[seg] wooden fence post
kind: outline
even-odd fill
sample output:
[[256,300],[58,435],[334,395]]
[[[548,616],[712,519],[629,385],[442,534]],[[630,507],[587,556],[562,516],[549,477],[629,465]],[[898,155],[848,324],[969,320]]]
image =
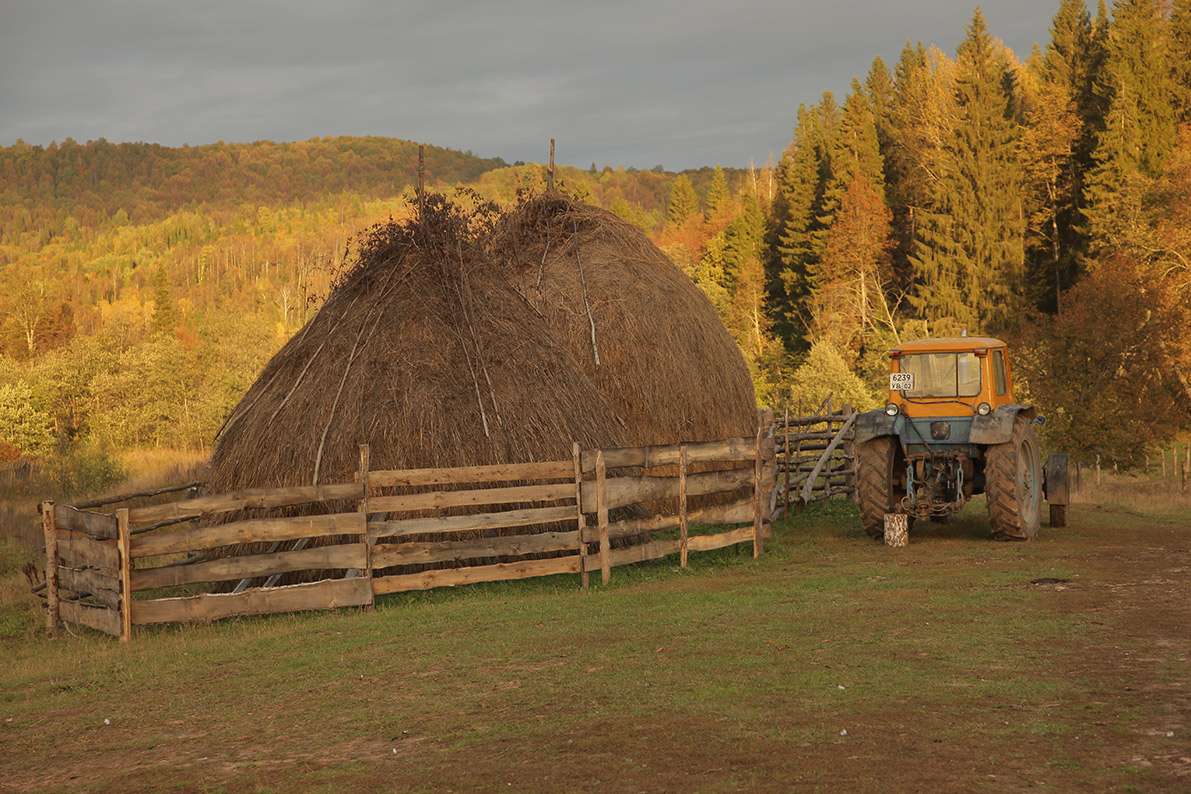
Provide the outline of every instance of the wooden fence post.
[[784,414],[785,421],[783,451],[785,459],[784,463],[785,473],[785,477],[783,515],[788,515],[790,503],[790,496],[789,492],[790,484],[791,453],[790,446],[789,411],[787,404]]
[[47,597],[47,614],[46,619],[47,637],[56,639],[59,616],[58,583],[58,549],[54,505],[53,501],[44,501],[42,505],[42,519],[45,542],[45,577]]
[[680,530],[680,567],[687,568],[688,558],[688,518],[687,495],[687,446],[681,443],[679,453],[678,490]]
[[[754,514],[753,529],[753,557],[758,558],[763,550],[762,525],[761,505],[762,501],[762,486],[763,460],[762,439],[764,430],[759,420],[756,432],[754,470],[754,489],[753,510]],[[758,420],[762,415],[758,411]]]
[[584,537],[587,526],[582,501],[582,474],[581,451],[579,442],[573,442],[573,460],[575,483],[576,510],[577,514],[579,565],[581,580],[581,588],[586,592],[589,588],[589,573],[587,569],[587,545]]
[[120,592],[119,605],[119,614],[121,622],[121,629],[120,640],[126,642],[131,640],[132,597],[131,580],[132,561],[131,556],[131,534],[128,508],[120,508],[116,512],[118,535]]
[[[844,449],[847,465],[853,470],[849,473],[845,473],[845,486],[848,490],[847,499],[854,503],[858,502],[856,491],[856,461],[855,432],[853,428],[852,438],[845,442]],[[845,403],[843,411],[845,421],[856,412],[851,403]]]
[[602,450],[598,450],[596,456],[596,503],[600,550],[599,554],[601,567],[602,583],[606,586],[610,579],[610,548],[606,486],[606,474],[605,463]]
[[368,527],[368,507],[370,492],[370,446],[366,444],[359,444],[359,458],[358,477],[363,489],[363,494],[358,506],[359,511],[363,514],[364,522],[364,529],[362,540],[365,556],[365,567],[363,574],[368,581],[370,600],[365,606],[365,612],[373,612],[375,608],[375,593],[373,589],[373,577],[374,579],[372,552],[372,544]]

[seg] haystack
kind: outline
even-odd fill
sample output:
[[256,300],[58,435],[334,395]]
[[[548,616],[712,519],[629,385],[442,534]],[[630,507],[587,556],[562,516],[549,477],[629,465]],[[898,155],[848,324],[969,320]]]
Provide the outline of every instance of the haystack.
[[358,444],[369,443],[373,469],[440,467],[570,458],[573,440],[587,448],[627,443],[624,427],[585,373],[555,342],[548,324],[532,310],[500,271],[484,261],[468,214],[438,196],[429,197],[423,223],[388,223],[372,229],[360,242],[357,261],[312,320],[275,355],[230,417],[213,452],[210,491],[350,481],[358,465]]
[[525,202],[502,218],[486,243],[490,258],[502,266],[508,279],[531,306],[622,421],[630,445],[666,444],[681,441],[704,441],[753,435],[756,427],[755,397],[750,374],[737,346],[704,294],[640,230],[610,212],[551,193]]

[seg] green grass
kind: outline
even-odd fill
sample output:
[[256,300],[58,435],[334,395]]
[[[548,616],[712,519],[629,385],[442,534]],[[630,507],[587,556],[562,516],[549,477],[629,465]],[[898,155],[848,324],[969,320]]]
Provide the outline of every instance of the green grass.
[[[1068,668],[1073,656],[1105,631],[1089,613],[1053,607],[1059,593],[1029,585],[1043,576],[1081,580],[1092,572],[1073,556],[1078,530],[1044,532],[1030,545],[991,542],[979,503],[950,525],[924,525],[907,548],[890,549],[864,538],[853,506],[836,502],[779,524],[759,561],[746,549],[693,554],[686,570],[673,558],[613,570],[612,584],[583,593],[574,575],[383,596],[373,614],[355,610],[235,619],[213,624],[141,628],[127,645],[83,630],[50,643],[40,638],[40,613],[15,585],[0,592],[0,644],[7,660],[0,673],[0,747],[0,775],[18,790],[139,791],[410,790],[558,790],[783,790],[777,779],[833,790],[877,791],[894,779],[906,785],[961,761],[964,789],[997,788],[987,777],[1009,769],[1021,782],[1077,774],[1094,781],[1137,784],[1137,777],[1080,749],[1103,746],[1152,714],[1111,704],[1084,708],[1087,688]],[[915,759],[899,771],[881,761],[892,751]],[[89,774],[65,784],[65,758]],[[1175,679],[1187,672],[1172,654],[1164,672]],[[1098,522],[1095,511],[1080,509],[1079,521]]]

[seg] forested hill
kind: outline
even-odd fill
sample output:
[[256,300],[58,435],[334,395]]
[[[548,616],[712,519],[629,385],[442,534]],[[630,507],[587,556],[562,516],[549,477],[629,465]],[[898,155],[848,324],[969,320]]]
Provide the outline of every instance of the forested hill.
[[[372,136],[320,138],[290,143],[220,143],[190,147],[172,148],[150,143],[111,143],[102,139],[81,144],[70,139],[44,147],[19,143],[0,149],[0,226],[8,230],[14,223],[44,226],[55,217],[72,216],[83,226],[94,226],[123,210],[127,220],[137,223],[157,220],[184,208],[233,208],[244,204],[272,206],[319,199],[327,195],[348,192],[370,199],[398,194],[417,181],[418,144],[404,140]],[[441,147],[427,146],[425,153],[426,180],[450,184],[473,182],[489,170],[507,166],[500,158],[489,159]],[[31,212],[28,218],[18,211],[21,206]]]

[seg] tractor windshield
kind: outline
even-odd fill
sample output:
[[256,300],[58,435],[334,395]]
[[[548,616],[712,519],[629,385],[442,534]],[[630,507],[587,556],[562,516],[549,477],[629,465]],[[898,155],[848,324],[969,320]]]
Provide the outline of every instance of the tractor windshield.
[[935,353],[905,354],[900,357],[900,371],[914,375],[914,388],[903,391],[907,397],[935,398],[975,397],[981,391],[981,372],[980,359],[972,352],[955,353]]

